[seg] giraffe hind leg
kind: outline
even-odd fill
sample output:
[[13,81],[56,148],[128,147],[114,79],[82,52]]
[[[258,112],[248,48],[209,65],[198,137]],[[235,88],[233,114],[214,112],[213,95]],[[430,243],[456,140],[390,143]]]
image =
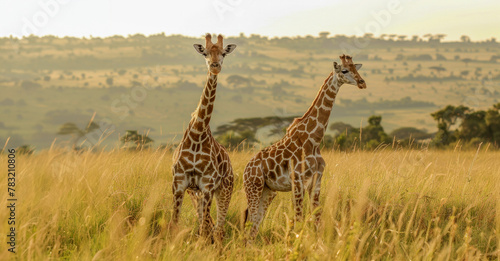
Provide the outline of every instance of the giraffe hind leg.
[[199,206],[200,207],[202,212],[203,220],[200,225],[200,234],[201,236],[206,238],[211,237],[214,225],[213,219],[210,215],[210,210],[213,196],[213,192],[211,191],[207,191],[209,192],[203,192],[201,198]]
[[180,210],[182,205],[185,191],[187,189],[188,185],[187,178],[181,173],[176,173],[174,176],[174,180],[172,185],[173,201],[173,210],[172,223],[177,224],[178,222]]
[[260,226],[260,224],[265,216],[268,208],[277,194],[277,192],[273,190],[266,186],[265,186],[263,191],[262,196],[260,200],[259,207],[259,217],[261,218],[258,222]]
[[225,221],[229,206],[232,194],[233,186],[233,175],[231,169],[230,172],[223,180],[221,185],[217,191],[216,190],[215,196],[217,207],[217,222],[214,231],[214,237],[217,242],[222,242],[224,235],[224,227]]
[[251,166],[247,166],[244,173],[244,187],[248,203],[248,205],[245,226],[248,224],[251,225],[250,233],[249,234],[248,243],[251,243],[254,239],[258,231],[258,227],[259,213],[259,208],[260,202],[265,184],[264,183],[264,179],[260,169],[256,163],[255,165]]
[[192,201],[193,207],[196,211],[199,223],[198,231],[198,235],[201,235],[202,231],[200,230],[201,226],[201,225],[204,221],[207,225],[207,226],[210,231],[212,230],[214,226],[214,222],[211,216],[209,215],[204,218],[203,217],[203,208],[201,207],[203,203],[202,200],[203,200],[201,196],[199,195],[202,194],[191,190],[187,190],[187,192],[190,196]]

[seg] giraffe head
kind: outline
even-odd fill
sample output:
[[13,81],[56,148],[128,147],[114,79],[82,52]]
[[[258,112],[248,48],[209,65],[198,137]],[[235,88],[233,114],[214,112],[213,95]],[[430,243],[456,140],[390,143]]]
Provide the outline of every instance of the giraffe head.
[[341,65],[334,61],[334,71],[337,75],[338,79],[344,83],[358,86],[359,89],[366,89],[366,82],[362,78],[358,72],[358,71],[362,66],[362,64],[354,64],[351,56],[343,55],[339,57],[343,63]]
[[230,53],[236,48],[236,44],[230,44],[223,48],[223,38],[220,34],[217,39],[217,43],[213,44],[211,40],[211,34],[207,34],[205,38],[206,38],[206,46],[204,47],[200,44],[195,44],[193,45],[196,51],[205,57],[208,69],[212,74],[216,75],[220,73],[223,62],[226,55]]

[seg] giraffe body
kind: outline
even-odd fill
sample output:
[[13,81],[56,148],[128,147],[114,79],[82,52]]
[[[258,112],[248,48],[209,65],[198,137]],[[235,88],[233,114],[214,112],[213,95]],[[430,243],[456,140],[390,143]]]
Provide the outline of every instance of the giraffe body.
[[[224,147],[218,143],[212,135],[209,124],[213,110],[217,84],[217,77],[221,69],[223,58],[237,46],[229,45],[223,50],[222,45],[222,36],[219,35],[217,44],[212,44],[211,37],[208,33],[206,39],[206,48],[200,45],[194,45],[195,49],[206,58],[208,70],[207,81],[197,107],[179,145],[174,152],[172,169],[173,175],[172,191],[174,196],[172,222],[177,223],[185,191],[189,194],[197,211],[200,227],[200,234],[205,237],[213,235],[216,240],[221,241],[223,237],[223,228],[233,188],[233,171],[228,154]],[[214,196],[217,204],[217,220],[215,225],[210,215],[211,202]]]
[[[248,205],[246,219],[252,223],[250,234],[250,240],[254,239],[258,231],[259,226],[270,204],[278,191],[283,192],[292,191],[295,214],[295,219],[300,221],[303,217],[303,197],[307,189],[312,205],[312,211],[318,207],[322,175],[326,164],[320,153],[320,144],[327,127],[330,114],[337,94],[340,88],[344,83],[357,85],[361,89],[366,88],[366,84],[357,71],[362,65],[354,65],[350,56],[341,56],[342,66],[334,63],[335,70],[328,76],[308,111],[300,118],[296,118],[287,130],[285,135],[281,140],[257,153],[249,162],[246,167],[243,175],[245,192],[247,197]],[[315,224],[319,225],[319,212],[315,213]]]

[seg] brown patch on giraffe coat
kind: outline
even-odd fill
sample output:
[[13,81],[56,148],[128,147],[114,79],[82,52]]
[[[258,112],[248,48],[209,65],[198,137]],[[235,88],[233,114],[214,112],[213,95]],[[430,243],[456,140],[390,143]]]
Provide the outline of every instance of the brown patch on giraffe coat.
[[313,131],[315,128],[317,124],[317,122],[315,120],[311,119],[310,118],[307,124],[307,132],[309,132],[309,133]]
[[283,157],[282,153],[278,153],[276,157],[276,161],[279,162],[281,162],[283,158]]
[[198,133],[191,132],[190,134],[191,138],[195,141],[199,141],[200,139],[200,134]]
[[202,99],[202,104],[203,106],[207,106],[208,104],[208,99]]
[[207,98],[211,97],[211,92],[210,88],[205,88],[204,92],[204,96]]
[[193,165],[187,161],[185,157],[180,157],[179,159],[179,163],[180,163],[183,169],[183,170],[188,169],[192,169],[193,167]]
[[186,148],[190,148],[191,146],[192,141],[191,140],[189,137],[186,137],[183,142],[183,147]]
[[324,98],[323,100],[323,104],[324,106],[329,108],[333,107],[333,100],[331,100]]
[[213,106],[211,103],[207,108],[207,114],[210,115],[212,114],[213,110]]
[[210,154],[210,146],[202,146],[202,152],[208,154]]
[[211,160],[211,157],[209,155],[201,154],[196,154],[201,156],[199,157],[198,161],[199,160],[207,162]]
[[324,124],[328,121],[329,115],[329,111],[325,110],[327,109],[319,108],[319,112],[318,121],[322,123],[323,124]]
[[272,181],[276,180],[277,176],[275,172],[275,168],[271,169],[267,172],[267,179],[272,180]]
[[328,89],[326,91],[326,95],[327,95],[332,98],[334,99],[336,97],[336,93],[332,90]]
[[285,149],[283,153],[283,157],[286,159],[288,159],[292,156],[292,152],[287,149]]
[[[193,162],[194,162],[194,154],[190,153],[188,153],[185,157],[188,161]],[[193,145],[195,145],[194,143]]]
[[308,138],[308,134],[304,132],[300,133],[299,132],[297,136],[296,134],[296,141],[300,144],[304,144],[305,142]]
[[274,168],[276,164],[274,160],[274,158],[269,157],[268,159],[267,157],[267,161],[268,169],[270,170],[274,169]]

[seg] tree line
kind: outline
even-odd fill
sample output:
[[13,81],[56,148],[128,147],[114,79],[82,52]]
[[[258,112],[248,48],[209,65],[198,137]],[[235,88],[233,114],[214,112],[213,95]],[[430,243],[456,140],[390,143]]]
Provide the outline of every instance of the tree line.
[[[494,148],[500,148],[500,102],[485,110],[478,110],[462,105],[457,106],[449,105],[431,114],[437,125],[437,133],[428,133],[424,130],[413,127],[401,127],[387,134],[382,125],[382,115],[373,115],[368,118],[368,125],[364,127],[355,127],[345,122],[335,122],[330,124],[328,129],[335,134],[326,134],[321,145],[322,149],[347,151],[360,149],[367,150],[372,150],[389,145],[400,147],[415,148],[422,147],[442,149],[454,148],[458,146],[466,148],[476,148],[482,143],[488,143]],[[280,138],[286,133],[286,129],[297,116],[282,117],[278,116],[270,116],[266,117],[240,118],[219,126],[214,130],[214,135],[221,144],[230,149],[237,150],[248,149],[263,142],[257,139],[257,133],[262,131],[264,136]],[[99,125],[91,120],[84,128],[80,128],[74,123],[68,122],[60,126],[57,135],[68,135],[72,137],[68,144],[73,150],[78,151],[85,149],[85,137],[95,131],[99,130]],[[134,150],[139,150],[151,148],[154,141],[147,133],[141,134],[136,130],[127,130],[125,134],[119,138],[123,148]],[[32,154],[35,150],[29,145],[23,145],[17,149],[22,154]],[[161,148],[175,148],[177,144],[161,144]]]

